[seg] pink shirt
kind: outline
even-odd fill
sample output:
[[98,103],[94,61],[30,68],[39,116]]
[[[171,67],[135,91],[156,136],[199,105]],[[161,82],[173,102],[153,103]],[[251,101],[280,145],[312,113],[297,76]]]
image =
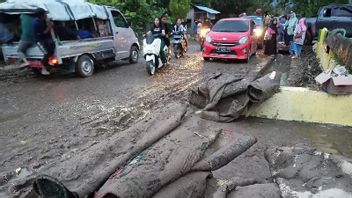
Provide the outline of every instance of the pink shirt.
[[[300,45],[304,45],[304,41],[306,36],[306,31],[303,31],[301,26],[298,24],[297,23],[294,33],[294,41],[295,43]],[[297,38],[296,39],[296,35],[298,35],[301,34],[301,37]]]

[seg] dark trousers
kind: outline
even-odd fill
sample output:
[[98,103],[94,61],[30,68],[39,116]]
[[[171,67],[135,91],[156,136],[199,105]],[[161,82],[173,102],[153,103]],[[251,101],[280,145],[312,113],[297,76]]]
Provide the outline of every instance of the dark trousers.
[[49,64],[49,58],[54,55],[55,51],[55,44],[51,39],[47,39],[47,40],[40,41],[40,43],[43,47],[45,51],[44,54],[44,56],[42,60],[42,64],[45,66],[48,66]]

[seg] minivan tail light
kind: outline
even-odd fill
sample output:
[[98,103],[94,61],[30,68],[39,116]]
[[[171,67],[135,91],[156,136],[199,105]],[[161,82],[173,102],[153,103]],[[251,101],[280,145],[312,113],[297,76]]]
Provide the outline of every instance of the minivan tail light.
[[57,57],[53,56],[49,58],[49,64],[53,66],[54,65],[60,64],[59,63],[59,61]]

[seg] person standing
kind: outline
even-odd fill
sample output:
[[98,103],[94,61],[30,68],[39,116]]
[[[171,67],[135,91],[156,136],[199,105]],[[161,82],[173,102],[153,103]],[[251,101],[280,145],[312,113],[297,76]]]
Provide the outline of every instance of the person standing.
[[19,59],[23,62],[22,65],[22,66],[26,66],[30,65],[29,61],[27,59],[26,53],[28,49],[34,45],[35,44],[34,39],[34,25],[33,27],[34,18],[32,15],[24,14],[23,13],[20,17],[21,25],[21,35],[19,44],[18,49],[18,53]]
[[296,25],[297,25],[298,21],[298,20],[295,13],[293,11],[290,16],[290,18],[287,25],[287,36],[285,40],[285,44],[288,45],[290,45],[290,41],[291,42],[293,41],[293,37]]
[[46,67],[48,66],[49,62],[49,58],[53,56],[55,51],[55,44],[53,40],[51,35],[51,31],[53,27],[53,22],[49,21],[46,14],[45,10],[41,9],[38,9],[34,23],[35,41],[40,43],[43,47],[45,51],[44,56],[41,62],[42,62],[43,65],[42,70],[42,74],[44,75],[48,75],[50,74],[47,69]]
[[299,22],[296,27],[294,32],[294,36],[293,41],[290,48],[290,54],[291,54],[293,59],[296,59],[300,57],[301,56],[301,52],[303,47],[306,35],[307,27],[305,20],[305,18],[303,18],[299,20]]
[[264,48],[264,54],[269,56],[275,54],[277,54],[277,42],[278,28],[277,30],[278,22],[276,18],[271,21],[271,22],[265,33],[264,42],[265,47]]
[[279,23],[280,21],[278,30],[279,32],[279,37],[278,41],[281,42],[285,41],[284,40],[285,34],[285,25],[287,21],[287,15],[285,15],[281,17],[279,21]]

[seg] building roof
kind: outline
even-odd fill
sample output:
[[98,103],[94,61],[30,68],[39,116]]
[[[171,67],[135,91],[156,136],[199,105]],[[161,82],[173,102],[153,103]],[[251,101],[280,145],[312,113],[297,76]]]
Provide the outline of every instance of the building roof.
[[210,14],[220,14],[220,12],[211,8],[210,8],[203,6],[198,5],[194,5],[192,6],[200,10]]

